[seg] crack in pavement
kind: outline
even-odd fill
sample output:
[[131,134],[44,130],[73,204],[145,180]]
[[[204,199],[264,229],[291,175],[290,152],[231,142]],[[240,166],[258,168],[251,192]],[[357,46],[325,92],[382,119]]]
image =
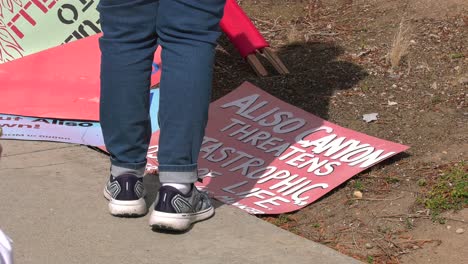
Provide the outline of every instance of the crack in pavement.
[[2,158],[17,156],[28,154],[43,152],[51,150],[56,150],[60,149],[73,148],[80,147],[78,146],[66,146],[68,147],[63,147],[47,149],[40,150],[28,152],[23,153],[19,153],[15,154],[7,155],[2,156]]

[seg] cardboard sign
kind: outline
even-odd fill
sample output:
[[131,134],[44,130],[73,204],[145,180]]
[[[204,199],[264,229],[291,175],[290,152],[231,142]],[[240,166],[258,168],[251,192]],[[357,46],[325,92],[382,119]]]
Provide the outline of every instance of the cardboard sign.
[[[0,3],[0,113],[5,113],[24,116],[35,116],[98,121],[100,52],[98,42],[100,35],[99,14],[96,9],[98,0],[5,0]],[[151,85],[155,86],[159,83],[161,71],[160,54],[160,48],[155,55]],[[33,101],[29,99],[30,94],[36,95]]]
[[[85,39],[50,49],[10,62],[0,65],[0,113],[6,113],[15,115],[28,116],[51,117],[65,119],[90,120],[99,121],[100,75],[100,53],[98,45],[99,34]],[[153,64],[152,85],[158,85],[161,71],[160,50],[155,53],[155,59]]]
[[[407,149],[407,146],[380,139],[338,126],[286,103],[270,95],[249,83],[246,83],[228,95],[211,104],[207,132],[201,149],[199,163],[199,173],[204,182],[198,186],[209,191],[214,198],[222,202],[233,205],[252,214],[279,214],[297,210],[315,201],[353,176],[379,162]],[[158,133],[154,133],[148,156],[148,170],[157,170]]]
[[[65,119],[98,120],[100,54],[97,40],[101,33],[99,15],[97,10],[98,0],[0,0],[0,95],[0,113],[27,116],[51,117]],[[237,39],[234,43],[239,50],[254,43],[262,43],[263,47],[267,44],[250,21],[237,4],[232,1],[228,3],[221,25],[223,29],[231,39]],[[159,84],[161,71],[160,48],[155,53],[151,86]],[[36,93],[36,100],[25,100],[26,96],[38,90],[42,93]],[[244,35],[238,26],[239,21],[250,26],[244,29]],[[241,34],[247,38],[238,38]],[[256,44],[252,47],[260,47]]]
[[[96,10],[99,0],[1,0],[0,5],[0,64],[10,61],[47,49],[76,40],[85,38],[101,32],[99,14]],[[236,2],[228,0],[224,12],[224,16],[220,24],[221,28],[233,42],[236,47],[244,57],[258,49],[267,47],[268,44]]]
[[99,1],[95,0],[4,0],[0,2],[0,63],[4,63],[47,49],[79,39],[81,39],[101,32],[99,22],[99,14],[96,8]]
[[8,115],[0,114],[0,126],[3,130],[3,134],[2,139],[15,139],[24,140],[47,141],[70,143],[80,144],[92,146],[100,146],[104,144],[100,125],[98,122],[65,120],[57,119],[29,117]]
[[[37,141],[48,141],[79,144],[91,146],[99,147],[105,150],[103,137],[100,124],[100,122],[68,120],[53,118],[31,117],[0,114],[0,127],[3,131],[2,139],[34,140]],[[159,130],[157,119],[157,114],[159,107],[159,89],[153,89],[150,94],[151,105],[150,106],[150,114],[152,121],[152,131],[153,133]]]

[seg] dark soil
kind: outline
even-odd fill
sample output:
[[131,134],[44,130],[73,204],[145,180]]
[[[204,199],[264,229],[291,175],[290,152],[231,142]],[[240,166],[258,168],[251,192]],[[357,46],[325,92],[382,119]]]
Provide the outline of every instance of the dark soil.
[[[262,78],[257,77],[251,68],[238,54],[225,38],[221,40],[215,70],[215,99],[225,95],[244,81],[249,81],[282,100],[339,125],[374,136],[411,146],[409,150],[358,175],[315,203],[295,213],[276,217],[263,218],[299,235],[328,246],[369,263],[430,263],[435,262],[462,263],[466,256],[467,234],[456,234],[456,228],[467,228],[467,209],[454,213],[447,213],[445,225],[432,222],[431,215],[420,200],[427,188],[421,187],[421,180],[432,179],[454,164],[468,160],[468,114],[467,103],[468,73],[468,2],[463,0],[438,1],[434,0],[405,1],[363,0],[291,0],[287,1],[267,0],[244,0],[239,1],[291,71],[287,76],[276,75],[271,67],[272,76]],[[409,33],[407,56],[402,57],[400,64],[392,69],[387,57],[402,20]],[[368,124],[362,120],[362,114],[379,113],[379,120]],[[352,194],[356,189],[363,192],[363,200],[353,200]]]

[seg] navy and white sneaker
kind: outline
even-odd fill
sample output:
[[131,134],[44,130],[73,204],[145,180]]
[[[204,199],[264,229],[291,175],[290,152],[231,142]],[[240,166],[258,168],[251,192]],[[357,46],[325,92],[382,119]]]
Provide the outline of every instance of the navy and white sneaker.
[[143,178],[132,175],[123,175],[116,177],[111,176],[104,189],[104,195],[107,200],[109,200],[109,210],[112,215],[117,216],[141,216],[147,214],[147,209],[144,197],[146,195],[143,183]]
[[160,229],[178,231],[184,231],[190,228],[193,223],[210,218],[214,213],[214,208],[211,203],[211,201],[207,194],[198,190],[193,184],[192,189],[189,193],[185,195],[175,188],[170,186],[162,186],[159,191],[155,201],[154,209],[150,216],[149,225],[156,229]]

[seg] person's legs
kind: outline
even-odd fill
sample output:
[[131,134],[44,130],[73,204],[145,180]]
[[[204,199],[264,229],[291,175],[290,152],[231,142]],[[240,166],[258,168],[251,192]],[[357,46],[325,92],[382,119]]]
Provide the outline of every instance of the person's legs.
[[160,143],[158,155],[159,167],[160,182],[189,183],[197,182],[197,160],[207,121],[212,85],[212,70],[217,39],[220,35],[219,22],[223,14],[225,0],[161,0],[158,12],[157,30],[162,51],[162,68],[159,117],[160,125]]
[[149,112],[149,92],[152,63],[157,41],[156,23],[159,0],[100,0],[98,7],[103,34],[99,40],[101,51],[101,79],[100,120],[106,147],[111,156],[111,177],[105,189],[105,195],[110,201],[109,207],[112,214],[117,215],[138,215],[146,213],[146,206],[143,199],[144,191],[141,176],[142,178],[146,164],[146,157],[151,134],[151,128]]
[[[168,229],[185,230],[193,222],[205,219],[211,216],[214,212],[207,196],[199,192],[193,187],[193,183],[197,181],[197,161],[207,122],[212,83],[212,72],[216,43],[220,34],[219,23],[223,15],[225,0],[161,0],[158,12],[157,31],[162,50],[162,73],[160,87],[160,107],[159,114],[160,134],[158,158],[159,164],[159,177],[164,186],[160,189],[150,221],[150,225]],[[177,188],[172,188],[169,184],[188,185],[190,191],[186,193]]]

